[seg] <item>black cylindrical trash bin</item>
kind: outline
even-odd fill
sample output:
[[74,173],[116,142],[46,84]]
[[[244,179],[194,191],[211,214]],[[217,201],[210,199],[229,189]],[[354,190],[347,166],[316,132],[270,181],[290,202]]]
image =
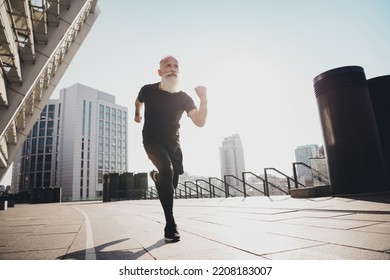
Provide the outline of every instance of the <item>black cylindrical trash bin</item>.
[[363,68],[358,66],[346,66],[327,71],[315,77],[313,81],[325,142],[325,148],[331,184],[332,195],[340,195],[367,193],[383,191],[388,183],[379,137],[367,82]]
[[143,198],[145,198],[146,200],[148,185],[148,173],[137,173],[136,175],[135,173],[135,178],[136,190],[137,194],[136,195],[138,199]]
[[119,199],[120,198],[121,190],[121,186],[120,177],[119,173],[109,173],[108,176],[108,201],[115,201]]
[[[387,175],[390,178],[390,75],[373,78],[368,80],[368,85],[375,115],[378,130],[384,158]],[[387,190],[390,190],[390,184],[387,188]]]
[[134,185],[134,173],[132,173],[126,172],[121,175],[122,177],[122,182],[124,194],[124,198],[127,199],[133,198],[132,197],[132,195],[134,191],[135,186]]
[[103,202],[108,202],[109,200],[109,188],[108,184],[109,178],[108,174],[104,174],[103,177]]

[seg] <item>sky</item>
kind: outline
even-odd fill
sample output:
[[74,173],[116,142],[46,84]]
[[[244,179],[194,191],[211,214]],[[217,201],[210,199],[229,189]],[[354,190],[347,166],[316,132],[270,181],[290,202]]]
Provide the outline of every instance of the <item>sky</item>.
[[184,155],[184,170],[192,175],[220,177],[219,149],[224,138],[239,133],[243,144],[246,170],[259,174],[267,167],[274,167],[288,174],[292,174],[292,164],[295,160],[294,150],[299,146],[309,144],[324,145],[323,136],[313,85],[313,78],[328,70],[344,66],[356,65],[364,68],[367,79],[390,74],[390,0],[364,0],[293,1],[285,0],[173,0],[169,1],[149,0],[97,0],[101,13],[52,96],[58,98],[60,89],[79,83],[115,95],[116,103],[128,107],[129,118],[129,172],[147,172],[153,168],[144,151],[141,138],[142,124],[133,123],[135,99],[142,85],[159,82],[157,71],[160,59],[168,55],[174,55],[179,61],[182,90],[189,94],[199,104],[194,88],[197,84],[206,86],[208,95],[208,117],[206,126],[202,128],[195,127],[185,113],[181,121],[181,142]]

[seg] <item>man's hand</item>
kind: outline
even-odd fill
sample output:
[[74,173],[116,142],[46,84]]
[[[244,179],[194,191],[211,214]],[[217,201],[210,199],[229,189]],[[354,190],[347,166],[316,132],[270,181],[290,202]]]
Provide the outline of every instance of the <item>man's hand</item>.
[[206,94],[207,96],[206,91],[207,91],[206,87],[202,86],[198,86],[194,88],[197,95],[201,101],[206,101]]
[[140,123],[142,120],[142,115],[140,113],[136,113],[134,117],[134,121],[138,123]]

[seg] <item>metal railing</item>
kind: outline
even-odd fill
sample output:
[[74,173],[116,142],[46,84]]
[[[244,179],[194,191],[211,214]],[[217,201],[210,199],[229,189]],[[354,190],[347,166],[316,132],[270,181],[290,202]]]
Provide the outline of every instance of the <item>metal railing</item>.
[[[254,173],[249,171],[246,171],[242,172],[242,180],[244,184],[244,188],[245,190],[247,185],[251,188],[261,193],[265,196],[269,196],[269,192],[266,186],[266,182],[265,179]],[[255,177],[256,178],[261,180],[263,184],[263,191],[260,190],[247,182],[246,178],[246,174],[249,174]]]
[[292,178],[284,173],[275,168],[271,168],[264,168],[264,173],[266,185],[267,185],[266,188],[269,189],[269,183],[270,185],[269,177],[269,173],[268,171],[272,170],[280,175],[285,178],[286,178],[287,187],[287,191],[281,187],[274,185],[274,187],[283,193],[288,194],[290,194],[291,184],[291,180],[294,184],[294,185],[298,187],[298,185],[303,186],[301,187],[306,187],[306,186],[300,183],[293,178]]
[[228,197],[228,194],[226,193],[226,189],[219,188],[219,187],[213,184],[212,183],[213,180],[217,180],[219,182],[224,185],[225,183],[224,181],[217,177],[209,177],[209,185],[213,187],[213,193],[214,197],[221,197],[217,195],[216,194],[216,190],[220,192],[222,195],[223,193],[223,197]]
[[328,176],[322,172],[319,171],[315,169],[303,162],[296,162],[294,163],[293,164],[293,171],[294,175],[295,187],[298,188],[298,184],[303,185],[299,183],[298,173],[297,170],[297,166],[303,166],[304,170],[307,171],[305,174],[310,174],[311,177],[313,182],[312,183],[313,186],[316,185],[330,185],[330,180]]

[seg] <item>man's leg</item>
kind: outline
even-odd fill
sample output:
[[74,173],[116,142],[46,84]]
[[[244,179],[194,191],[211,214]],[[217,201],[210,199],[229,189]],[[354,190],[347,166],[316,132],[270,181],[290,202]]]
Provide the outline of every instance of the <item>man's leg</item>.
[[159,195],[159,199],[163,208],[166,221],[165,234],[166,239],[170,241],[177,241],[181,238],[177,231],[176,225],[173,214],[173,196],[174,198],[173,179],[174,173],[172,163],[167,150],[163,146],[159,145],[148,145],[145,149],[149,158],[156,167],[158,171],[158,180],[156,183],[157,190]]
[[184,173],[183,162],[183,155],[180,146],[178,146],[170,155],[171,160],[174,171],[173,176],[173,185],[175,189],[177,188],[179,179],[179,175],[181,175]]

